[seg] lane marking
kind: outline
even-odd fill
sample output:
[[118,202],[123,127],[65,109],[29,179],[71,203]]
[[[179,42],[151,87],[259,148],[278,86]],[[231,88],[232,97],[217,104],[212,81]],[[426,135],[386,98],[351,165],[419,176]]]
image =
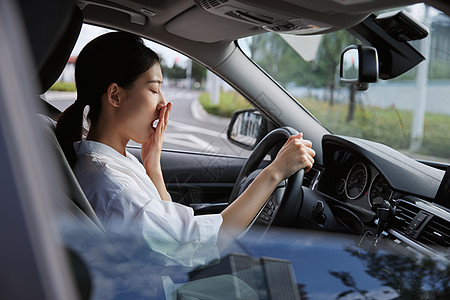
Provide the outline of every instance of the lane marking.
[[169,119],[168,127],[173,127],[173,129],[178,131],[181,132],[186,132],[201,133],[207,135],[221,138],[226,140],[228,138],[227,137],[226,133],[216,131],[184,123],[176,121],[170,120]]
[[164,142],[187,147],[191,148],[205,152],[215,153],[219,153],[220,148],[211,145],[211,143],[204,140],[192,134],[178,133],[165,133],[164,138]]

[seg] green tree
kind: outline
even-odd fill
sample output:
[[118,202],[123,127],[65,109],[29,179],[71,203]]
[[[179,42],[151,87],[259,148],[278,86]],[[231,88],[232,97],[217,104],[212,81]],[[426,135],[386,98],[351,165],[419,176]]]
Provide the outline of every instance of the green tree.
[[[283,40],[277,35],[273,33],[267,33],[267,34],[255,36],[252,40],[250,46],[251,55],[254,60],[264,69],[272,75],[277,74],[280,69],[280,65],[279,63],[285,51],[286,46]],[[277,75],[276,78],[280,78]]]
[[186,70],[187,69],[183,68],[176,63],[171,67],[173,68],[167,68],[166,71],[166,76],[171,79],[181,79],[186,78]]
[[292,83],[303,86],[313,84],[310,74],[309,66],[278,34],[272,33],[267,33],[262,35],[254,36],[251,40],[248,46],[250,51],[251,58],[255,61],[275,79],[283,85],[286,85]]
[[205,68],[199,64],[194,61],[192,63],[192,72],[191,76],[194,81],[199,82],[206,80],[207,72]]
[[[339,31],[325,35],[324,34],[321,44],[317,58],[316,57],[318,68],[317,72],[323,80],[322,84],[328,88],[330,97],[329,101],[331,107],[334,103],[334,93],[338,83],[337,79],[339,70],[340,60],[340,53],[346,46],[357,43],[357,39],[345,31]],[[350,100],[349,113],[354,109],[355,101],[354,94],[350,88]]]
[[[334,103],[334,96],[338,83],[338,75],[340,60],[340,53],[346,46],[357,43],[357,39],[345,31],[340,31],[324,35],[316,59],[313,63],[305,62],[278,34],[272,33],[268,33],[256,36],[251,39],[248,45],[252,59],[256,61],[259,65],[284,86],[291,83],[299,86],[303,86],[321,88],[327,88],[330,94],[328,101],[332,107]],[[352,121],[355,108],[355,95],[354,91],[351,87],[349,90],[349,108],[347,121]]]

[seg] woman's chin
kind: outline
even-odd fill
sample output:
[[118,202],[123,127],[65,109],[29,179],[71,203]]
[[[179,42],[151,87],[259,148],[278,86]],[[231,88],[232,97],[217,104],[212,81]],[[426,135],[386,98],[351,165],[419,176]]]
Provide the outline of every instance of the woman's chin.
[[145,138],[145,137],[138,138],[132,139],[130,140],[133,141],[135,143],[140,144],[144,144],[149,140],[150,136],[149,134],[149,136]]

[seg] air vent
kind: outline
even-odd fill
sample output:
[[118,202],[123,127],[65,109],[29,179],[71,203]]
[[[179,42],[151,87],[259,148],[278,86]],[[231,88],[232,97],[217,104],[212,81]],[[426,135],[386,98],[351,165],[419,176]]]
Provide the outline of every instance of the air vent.
[[201,0],[200,3],[203,8],[208,10],[219,5],[227,2],[229,0]]
[[315,186],[317,181],[320,174],[320,171],[317,169],[313,168],[304,174],[303,185],[304,186],[309,188],[314,189]]
[[450,222],[435,216],[433,216],[426,225],[418,237],[418,241],[422,243],[430,245],[442,250],[447,251],[450,246]]
[[392,225],[393,229],[394,229],[400,232],[405,233],[406,230],[411,222],[415,217],[420,210],[421,209],[407,202],[403,201],[400,200],[396,206],[396,212],[394,221]]

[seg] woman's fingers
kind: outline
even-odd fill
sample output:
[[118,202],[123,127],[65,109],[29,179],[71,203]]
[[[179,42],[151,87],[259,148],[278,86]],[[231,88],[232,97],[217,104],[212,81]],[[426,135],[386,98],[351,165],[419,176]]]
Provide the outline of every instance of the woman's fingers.
[[312,142],[309,140],[307,140],[303,139],[303,144],[309,148],[313,147],[312,146]]
[[303,135],[302,133],[289,137],[288,142],[294,144],[295,146],[293,150],[294,154],[295,152],[300,153],[300,157],[298,157],[299,168],[304,168],[307,173],[312,167],[314,163],[314,161],[315,151],[311,148],[313,143],[309,140],[305,140],[303,139]]
[[172,107],[172,103],[170,102],[168,102],[166,106],[165,114],[164,117],[165,125],[169,124],[168,123],[169,115],[171,111]]
[[312,162],[314,162],[313,156],[314,158],[316,153],[311,147],[310,147],[306,145],[304,145],[308,148],[306,149],[308,153],[311,158]]
[[157,127],[156,127],[160,134],[163,134],[167,126],[170,112],[172,108],[172,103],[170,102],[165,105],[165,106],[161,108],[159,116],[159,121]]
[[293,141],[294,140],[301,140],[303,137],[303,133],[301,132],[295,135],[291,135],[288,139],[286,143],[287,144]]
[[314,163],[314,159],[313,158],[315,154],[314,150],[310,148],[304,144],[303,143],[299,142],[300,143],[299,146],[301,149],[300,164],[300,168],[304,168],[307,173],[312,167]]

